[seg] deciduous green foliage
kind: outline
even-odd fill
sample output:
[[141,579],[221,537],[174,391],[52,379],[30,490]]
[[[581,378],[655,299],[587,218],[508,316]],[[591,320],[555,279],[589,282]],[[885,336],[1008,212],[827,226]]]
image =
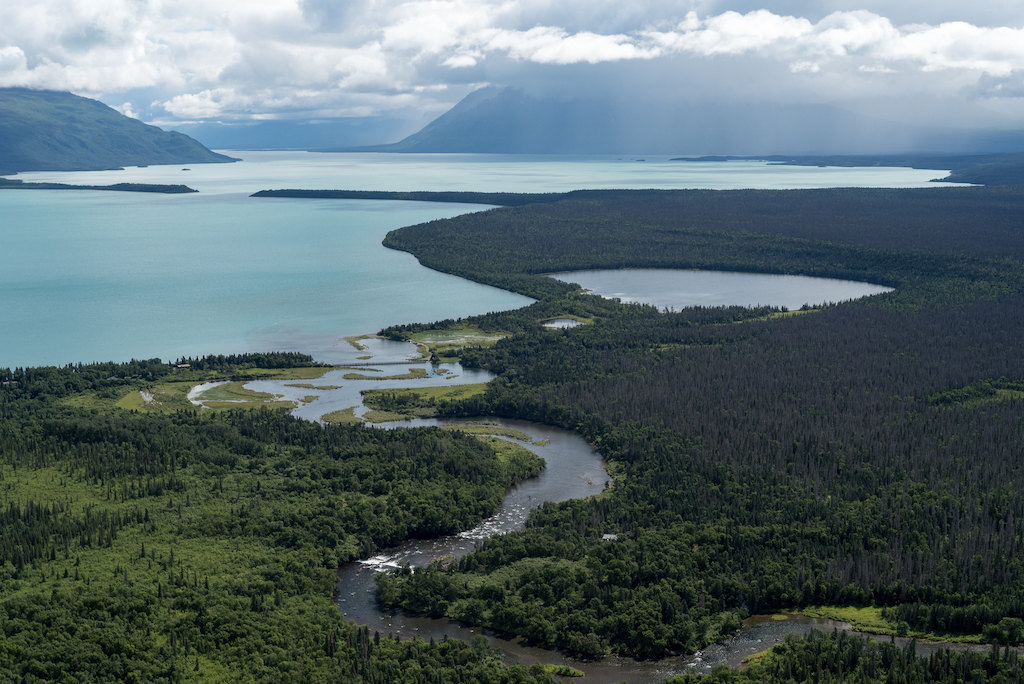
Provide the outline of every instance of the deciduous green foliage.
[[[156,361],[12,371],[0,394],[0,679],[90,680],[331,681],[546,681],[544,671],[505,667],[497,657],[456,641],[432,646],[416,641],[401,643],[347,623],[330,600],[338,564],[409,537],[432,536],[467,528],[494,511],[508,486],[539,471],[541,461],[526,451],[505,451],[499,459],[490,445],[461,434],[433,429],[381,431],[346,426],[324,427],[269,410],[207,413],[188,411],[168,415],[75,409],[57,400],[76,392],[149,380],[180,371]],[[307,358],[275,355],[191,360],[191,367],[243,374],[250,363],[304,364]]]

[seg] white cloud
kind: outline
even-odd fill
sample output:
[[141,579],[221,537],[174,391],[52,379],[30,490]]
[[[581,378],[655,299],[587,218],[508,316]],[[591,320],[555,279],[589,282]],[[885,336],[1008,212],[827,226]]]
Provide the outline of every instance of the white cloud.
[[675,31],[650,34],[667,51],[687,53],[707,57],[723,54],[756,54],[767,59],[799,57],[796,65],[819,58],[848,62],[866,57],[882,63],[911,63],[923,71],[964,70],[993,75],[1004,75],[1024,66],[1024,28],[974,26],[963,22],[944,23],[937,26],[915,25],[896,27],[886,18],[864,11],[834,13],[813,24],[805,18],[778,16],[766,10],[756,10],[743,15],[732,11],[701,20],[691,12]]
[[506,53],[514,59],[544,64],[560,64],[591,63],[635,59],[650,59],[662,53],[658,47],[637,45],[627,35],[602,35],[586,32],[571,34],[555,27],[537,27],[526,31],[496,31],[482,42],[481,49],[485,52],[500,51]]
[[123,115],[132,118],[139,118],[134,108],[133,104],[129,102],[125,102],[119,106],[113,107]]
[[817,73],[821,71],[821,67],[818,63],[809,61],[798,61],[790,64],[789,69],[791,73]]
[[757,10],[744,15],[731,11],[703,20],[698,19],[695,13],[691,12],[675,31],[658,35],[658,40],[671,50],[688,52],[708,56],[723,54],[738,54],[761,50],[786,42],[798,40],[812,32],[813,26],[807,19],[776,15],[766,10]]
[[479,61],[480,55],[477,51],[465,52],[453,55],[442,62],[443,66],[454,68],[469,68],[477,65]]
[[[16,46],[7,46],[0,48],[0,79],[5,79],[10,75],[16,79],[16,75],[27,73],[27,63],[26,56],[22,49]],[[16,83],[10,83],[13,85],[21,85]]]
[[1024,68],[1024,28],[983,28],[960,22],[950,22],[934,27],[915,27],[897,40],[886,43],[881,49],[894,59],[905,59],[919,62],[925,70],[940,70],[963,69],[996,76],[1004,76],[1016,69]]
[[245,111],[251,103],[247,98],[241,98],[232,91],[227,89],[208,89],[195,93],[187,93],[176,96],[162,103],[162,107],[168,112],[177,117],[188,120],[214,118],[219,116],[227,109],[234,111]]

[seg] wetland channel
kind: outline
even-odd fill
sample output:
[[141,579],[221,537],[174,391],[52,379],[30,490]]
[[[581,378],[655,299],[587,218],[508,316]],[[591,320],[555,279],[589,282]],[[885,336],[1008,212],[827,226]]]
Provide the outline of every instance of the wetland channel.
[[[377,573],[403,566],[422,567],[441,557],[460,558],[472,552],[484,538],[524,528],[530,510],[547,502],[556,503],[599,494],[612,484],[600,455],[576,433],[524,421],[484,418],[468,421],[411,420],[377,425],[389,429],[471,422],[477,431],[482,424],[526,434],[531,442],[516,441],[543,458],[547,464],[542,473],[509,490],[495,515],[468,531],[435,539],[414,539],[378,552],[374,557],[344,564],[338,571],[335,602],[347,619],[387,635],[438,641],[449,637],[468,641],[481,636],[507,663],[568,665],[584,672],[586,683],[660,681],[677,674],[708,672],[718,663],[738,668],[745,657],[765,650],[784,639],[786,634],[805,634],[814,629],[826,631],[851,629],[848,623],[794,614],[784,616],[752,616],[731,640],[711,645],[693,655],[644,662],[612,656],[586,662],[554,650],[535,646],[522,639],[443,618],[433,618],[377,603],[375,592]],[[282,380],[263,380],[246,383],[245,388],[297,403],[294,415],[317,422],[328,413],[351,408],[355,417],[367,414],[360,392],[367,389],[394,389],[487,382],[493,377],[488,372],[463,370],[459,364],[430,365],[418,357],[414,345],[379,339],[365,339],[340,354],[360,361],[357,375],[351,367],[329,371],[311,384]],[[989,648],[985,646],[940,642],[916,642],[917,653],[923,656],[939,648]],[[394,377],[402,366],[424,370],[416,377]],[[189,399],[201,401],[202,388],[195,388]],[[910,640],[895,638],[904,647]]]

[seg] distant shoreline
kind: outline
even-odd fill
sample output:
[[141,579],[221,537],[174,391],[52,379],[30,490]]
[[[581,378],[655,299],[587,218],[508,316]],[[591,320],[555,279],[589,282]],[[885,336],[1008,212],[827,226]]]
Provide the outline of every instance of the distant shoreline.
[[946,177],[932,179],[933,182],[963,183],[981,185],[1024,185],[1024,154],[1013,153],[949,155],[935,154],[823,155],[793,155],[725,156],[713,155],[694,157],[675,157],[669,161],[687,162],[763,161],[772,164],[792,166],[825,167],[896,167],[929,170],[946,170]]
[[563,199],[572,193],[528,193],[449,191],[413,191],[409,192],[389,191],[331,190],[303,189],[279,189],[277,190],[260,190],[249,197],[262,198],[296,198],[374,200],[393,200],[456,203],[481,204],[500,206],[520,206],[545,202],[554,202]]

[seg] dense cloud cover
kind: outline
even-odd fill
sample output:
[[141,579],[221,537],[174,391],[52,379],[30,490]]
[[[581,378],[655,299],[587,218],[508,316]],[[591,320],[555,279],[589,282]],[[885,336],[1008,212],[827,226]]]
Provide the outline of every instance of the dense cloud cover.
[[821,102],[902,118],[930,117],[953,123],[1012,125],[1024,110],[1024,2],[994,0],[968,5],[943,0],[774,2],[694,0],[666,3],[660,0],[562,0],[234,0],[214,3],[203,0],[40,0],[0,5],[0,85],[69,90],[101,99],[145,120],[166,121],[399,116],[422,121],[439,114],[475,88],[485,85],[513,85],[551,93],[638,91],[691,100]]

